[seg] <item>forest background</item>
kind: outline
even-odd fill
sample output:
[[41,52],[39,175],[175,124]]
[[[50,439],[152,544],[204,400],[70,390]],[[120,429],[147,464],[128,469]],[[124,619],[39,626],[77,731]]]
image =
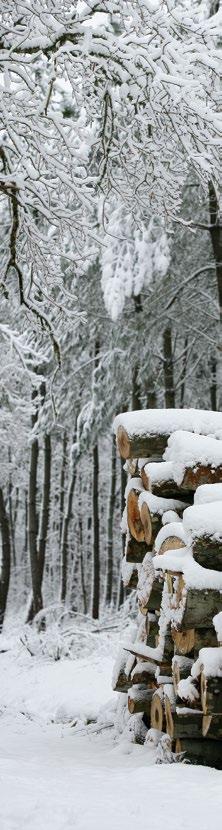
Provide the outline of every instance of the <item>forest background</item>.
[[111,427],[116,412],[147,407],[180,407],[221,408],[222,233],[219,180],[222,125],[219,79],[221,62],[221,8],[219,0],[165,0],[141,0],[117,3],[113,0],[78,2],[50,0],[8,0],[1,11],[0,62],[1,123],[0,144],[1,278],[1,318],[0,417],[1,449],[0,515],[2,543],[0,589],[0,624],[2,628],[6,608],[29,622],[45,608],[61,609],[65,605],[74,612],[99,618],[109,606],[112,612],[120,607],[124,594],[120,574],[122,551],[120,524],[127,475],[117,455]]

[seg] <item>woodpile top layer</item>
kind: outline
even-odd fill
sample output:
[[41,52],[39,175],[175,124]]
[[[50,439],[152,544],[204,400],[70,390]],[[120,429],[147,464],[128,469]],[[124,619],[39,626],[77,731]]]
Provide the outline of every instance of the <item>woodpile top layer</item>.
[[113,429],[116,434],[118,447],[121,457],[125,459],[147,457],[156,454],[161,456],[166,447],[169,436],[174,432],[178,430],[184,430],[202,435],[210,435],[218,439],[222,439],[222,413],[205,410],[197,410],[191,409],[154,409],[129,412],[117,415],[114,421]]

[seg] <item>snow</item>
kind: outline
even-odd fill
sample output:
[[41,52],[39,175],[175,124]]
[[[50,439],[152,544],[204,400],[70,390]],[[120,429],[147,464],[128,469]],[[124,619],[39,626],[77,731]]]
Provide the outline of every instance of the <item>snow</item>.
[[222,678],[222,647],[209,647],[207,648],[200,649],[198,658],[193,665],[191,671],[193,678],[198,677],[203,670],[205,676],[210,677],[218,677]]
[[222,641],[222,612],[219,612],[218,614],[214,616],[213,620],[213,624],[215,629],[218,641],[219,642],[221,643]]
[[144,465],[144,471],[147,476],[149,480],[150,485],[150,489],[152,490],[152,486],[157,483],[167,481],[173,481],[173,466],[172,462],[151,462]]
[[143,488],[143,485],[141,479],[137,477],[133,477],[128,480],[125,490],[125,500],[127,500],[129,494],[132,490],[136,490],[136,492],[140,492]]
[[[111,692],[111,679],[113,655],[120,634],[119,630],[115,639],[101,643],[102,637],[98,634],[97,651],[76,660],[68,668],[67,661],[49,662],[32,657],[20,646],[5,654],[0,655],[1,667],[0,705],[1,709],[0,784],[0,825],[3,830],[48,830],[100,830],[105,826],[107,830],[120,827],[124,830],[136,830],[144,830],[147,824],[147,816],[152,816],[152,830],[160,830],[163,826],[163,810],[167,815],[167,826],[172,830],[185,830],[185,826],[192,828],[200,821],[202,830],[221,829],[221,810],[222,804],[221,773],[212,769],[180,764],[167,764],[155,765],[156,757],[155,743],[148,742],[143,746],[132,743],[135,718],[129,718],[123,733],[116,727],[109,727],[115,716],[115,707],[124,705],[126,697]],[[52,721],[55,712],[62,706],[72,715],[79,709],[86,719],[93,703],[97,724],[72,726],[62,720]],[[104,728],[97,732],[99,726]]]
[[208,436],[211,435],[218,439],[222,439],[222,413],[205,410],[191,409],[152,409],[135,411],[118,414],[114,420],[113,427],[115,434],[120,425],[127,431],[129,437],[137,436],[162,435],[170,435],[177,430],[182,430]]
[[195,468],[197,465],[210,466],[215,469],[222,464],[222,442],[213,437],[202,435],[196,435],[190,432],[179,430],[168,437],[168,445],[165,451],[164,456],[166,462],[171,462],[173,466],[174,479],[179,486],[184,478],[185,472],[187,468]]
[[199,695],[198,691],[195,686],[191,676],[185,679],[181,679],[178,684],[177,693],[180,698],[184,700],[186,700],[192,703],[199,699]]
[[144,503],[147,504],[151,514],[155,515],[157,514],[161,516],[167,511],[173,510],[183,510],[187,505],[183,502],[178,500],[172,499],[168,499],[156,496],[149,492],[144,490],[143,489],[139,496],[138,504],[140,510]]
[[142,643],[137,640],[133,643],[128,643],[125,648],[129,651],[135,653],[146,661],[152,661],[158,662],[162,660],[163,650],[161,646],[153,647],[148,646],[144,643]]
[[213,484],[204,484],[199,486],[196,491],[194,495],[194,504],[199,505],[197,504],[202,504],[211,503],[215,501],[219,501],[222,502],[222,483],[217,483]]
[[153,560],[156,572],[163,571],[161,572],[168,571],[174,573],[183,573],[186,588],[192,588],[198,590],[216,590],[222,592],[222,572],[220,572],[205,568],[199,565],[193,558],[192,551],[189,547],[185,547],[185,548],[172,551],[167,551],[166,553],[155,556]]
[[173,510],[168,510],[163,514],[162,519],[162,523],[163,525],[168,524],[174,522],[179,522],[181,521],[180,518],[177,513]]
[[156,537],[154,545],[154,550],[156,554],[158,554],[161,546],[167,539],[174,537],[178,537],[183,542],[186,547],[187,543],[187,538],[185,530],[181,521],[180,520],[175,522],[171,522],[163,526],[160,530]]
[[154,578],[155,574],[153,562],[153,559],[150,553],[146,553],[142,563],[138,581],[137,592],[138,601],[145,606],[148,601],[151,593]]
[[183,516],[183,525],[188,537],[189,543],[192,544],[193,539],[206,536],[213,538],[217,541],[222,540],[222,504],[218,502],[211,503],[194,505],[185,509]]
[[126,561],[126,557],[124,554],[121,565],[121,573],[124,586],[127,586],[133,574],[133,573],[137,571],[138,575],[140,574],[141,566],[141,564],[128,562]]

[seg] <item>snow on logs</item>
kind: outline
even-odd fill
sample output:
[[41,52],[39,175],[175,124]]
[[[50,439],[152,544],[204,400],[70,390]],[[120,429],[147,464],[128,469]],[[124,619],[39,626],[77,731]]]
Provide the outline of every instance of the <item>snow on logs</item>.
[[120,456],[124,459],[137,458],[148,458],[155,455],[161,457],[166,447],[169,436],[174,432],[178,430],[182,430],[195,433],[206,436],[211,435],[218,439],[222,439],[222,414],[218,412],[213,412],[205,410],[185,409],[152,409],[123,413],[116,416],[113,427],[117,440],[117,444]]
[[173,466],[172,462],[166,462],[162,461],[158,463],[155,462],[147,463],[141,467],[140,472],[143,485],[146,491],[153,493],[153,495],[170,499],[177,499],[182,494],[179,485],[175,482],[173,472]]
[[164,456],[165,460],[172,463],[174,479],[181,490],[195,491],[199,485],[221,482],[222,476],[222,441],[208,436],[197,435],[192,433],[179,430],[170,436]]
[[222,767],[222,593],[222,414],[189,410],[152,410],[138,413],[127,413],[116,418],[115,427],[120,454],[126,459],[127,473],[131,476],[126,489],[126,504],[121,531],[127,536],[123,561],[124,584],[128,587],[136,587],[139,610],[137,636],[123,647],[124,654],[114,688],[120,691],[128,691],[128,709],[133,718],[144,718],[144,724],[160,734],[165,730],[172,742],[172,751],[186,752],[186,757],[195,763],[203,763]]
[[156,537],[154,545],[154,550],[155,554],[160,555],[164,553],[169,550],[173,550],[182,548],[186,547],[187,543],[187,538],[185,530],[182,521],[176,522],[171,522],[163,526],[160,530]]
[[207,503],[207,508],[205,503],[200,504],[196,504],[186,510],[184,514],[183,521],[184,528],[189,542],[192,548],[193,558],[197,563],[205,568],[222,571],[222,502],[216,501],[212,503]]

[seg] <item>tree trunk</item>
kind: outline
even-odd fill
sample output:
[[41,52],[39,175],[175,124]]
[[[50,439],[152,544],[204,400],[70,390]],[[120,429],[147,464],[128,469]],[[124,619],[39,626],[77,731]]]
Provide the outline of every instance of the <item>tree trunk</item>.
[[63,436],[62,451],[62,462],[60,480],[60,494],[59,517],[59,543],[61,543],[62,532],[63,522],[64,504],[65,486],[65,474],[67,459],[67,445],[68,441],[66,432],[65,431]]
[[222,224],[220,212],[220,208],[215,188],[213,182],[209,181],[209,201],[210,223],[211,224],[210,233],[213,251],[214,255],[216,272],[219,304],[220,322],[222,322]]
[[61,601],[64,602],[66,598],[67,590],[67,575],[68,553],[68,534],[69,526],[72,515],[72,508],[73,496],[75,487],[76,479],[76,468],[73,468],[72,471],[68,489],[67,504],[66,511],[63,520],[62,532],[61,541]]
[[87,597],[85,581],[84,565],[83,554],[83,531],[82,518],[83,514],[82,501],[82,496],[81,479],[80,477],[79,496],[79,506],[78,529],[79,554],[80,564],[80,571],[81,589],[81,593],[83,605],[83,613],[87,615]]
[[41,591],[45,560],[45,555],[49,522],[50,504],[51,476],[51,436],[47,433],[44,438],[44,467],[43,490],[41,518],[38,548],[38,558],[39,580],[39,590]]
[[92,586],[92,615],[93,619],[98,619],[99,615],[100,589],[100,555],[99,510],[99,455],[98,444],[95,444],[93,451],[93,528],[93,563]]
[[2,488],[0,488],[0,521],[2,541],[2,560],[0,578],[0,633],[2,630],[6,608],[10,579],[11,554],[10,537],[10,530],[9,521],[6,510]]
[[[141,395],[140,385],[138,380],[139,368],[138,364],[133,368],[132,377],[132,410],[141,410],[141,404],[140,393]],[[141,299],[140,295],[134,297],[134,303],[135,311],[137,315],[141,313],[142,309]],[[139,320],[138,323],[139,325]]]
[[16,564],[16,555],[15,544],[14,523],[13,519],[12,500],[12,492],[13,486],[12,488],[11,469],[11,449],[9,446],[8,451],[9,469],[8,492],[8,506],[9,520],[10,530],[11,544],[12,556],[12,560],[14,567]]
[[29,485],[28,519],[28,533],[31,571],[32,585],[32,612],[30,607],[27,619],[28,623],[42,608],[42,602],[41,589],[39,593],[38,564],[37,536],[38,530],[38,520],[36,507],[37,485],[37,479],[38,459],[39,451],[38,440],[36,437],[32,442],[30,460]]
[[180,408],[184,408],[185,390],[185,385],[186,375],[187,363],[188,343],[188,338],[186,335],[185,339],[184,350],[182,366],[181,378],[180,399]]
[[163,334],[163,341],[164,363],[164,371],[165,393],[165,404],[166,408],[174,408],[175,406],[174,374],[173,367],[172,340],[172,335],[171,328],[167,327]]
[[107,565],[106,588],[106,593],[105,600],[108,605],[111,601],[112,597],[113,575],[113,526],[114,514],[116,495],[116,447],[115,436],[113,436],[112,441],[111,468],[111,476],[110,491],[108,509],[108,527],[107,550]]
[[211,357],[211,379],[210,392],[211,408],[213,411],[217,411],[217,362],[215,357]]

